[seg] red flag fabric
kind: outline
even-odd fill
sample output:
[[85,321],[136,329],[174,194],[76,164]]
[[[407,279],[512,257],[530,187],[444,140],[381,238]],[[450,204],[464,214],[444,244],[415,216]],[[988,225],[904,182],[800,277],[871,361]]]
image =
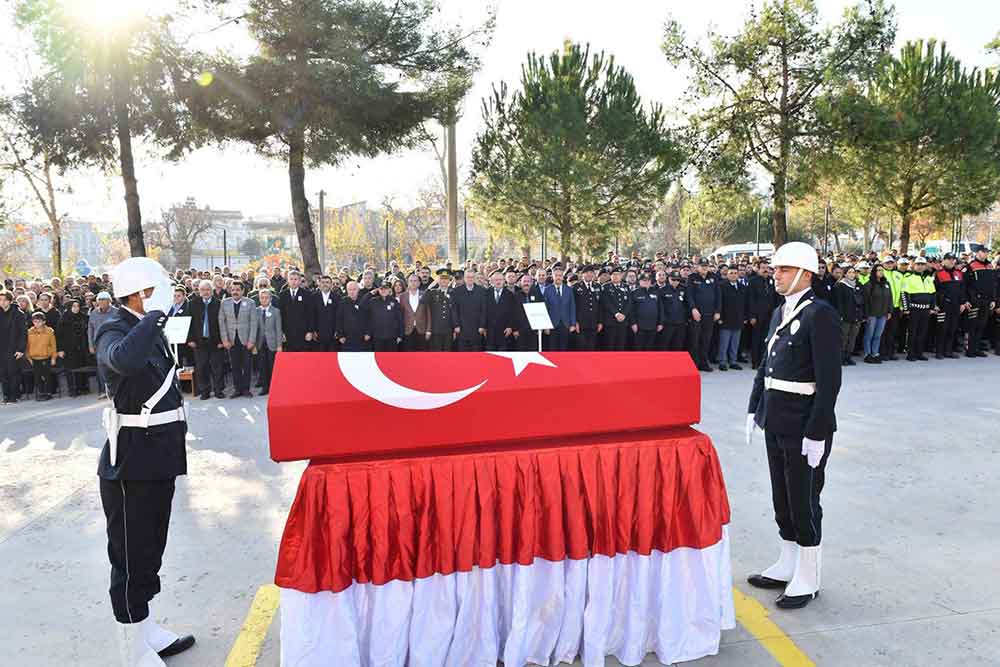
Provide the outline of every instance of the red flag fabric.
[[275,460],[360,460],[496,448],[508,443],[537,446],[570,443],[574,436],[688,426],[700,420],[700,378],[687,353],[426,353],[353,353],[327,354],[279,353],[268,405],[271,457]]

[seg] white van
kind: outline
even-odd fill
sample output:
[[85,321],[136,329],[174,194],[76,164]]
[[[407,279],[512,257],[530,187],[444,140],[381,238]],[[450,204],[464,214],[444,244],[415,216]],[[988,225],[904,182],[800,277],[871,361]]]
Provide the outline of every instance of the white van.
[[765,243],[757,244],[752,242],[746,243],[725,245],[716,249],[712,254],[716,256],[721,256],[729,260],[741,255],[768,257],[774,254],[775,248],[773,244],[769,243]]

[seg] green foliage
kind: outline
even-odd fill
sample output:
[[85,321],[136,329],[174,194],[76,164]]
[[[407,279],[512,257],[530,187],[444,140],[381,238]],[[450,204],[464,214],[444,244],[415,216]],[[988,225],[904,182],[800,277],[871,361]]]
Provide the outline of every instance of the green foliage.
[[519,89],[513,92],[503,83],[482,106],[484,127],[477,137],[473,152],[471,195],[479,209],[486,212],[494,228],[508,231],[523,239],[540,237],[543,226],[558,230],[563,255],[589,247],[605,246],[615,231],[647,224],[684,162],[679,142],[667,130],[663,111],[657,104],[645,110],[630,75],[603,53],[591,56],[589,48],[567,42],[563,50],[544,57],[531,53],[524,64]]
[[[668,21],[662,48],[670,63],[690,69],[688,108],[704,108],[691,116],[691,132],[698,146],[695,155],[700,171],[714,180],[736,186],[756,163],[771,175],[775,244],[786,241],[785,198],[807,191],[812,184],[811,160],[828,149],[832,134],[819,111],[823,98],[844,86],[865,79],[881,55],[892,45],[895,33],[894,12],[879,0],[869,0],[847,9],[841,22],[834,26],[823,26],[813,0],[768,0],[758,13],[752,14],[737,35],[730,37],[709,31],[707,48],[688,40],[678,22]],[[707,97],[712,106],[704,109]]]
[[430,0],[401,0],[392,4],[360,0],[249,0],[244,22],[261,48],[244,62],[221,54],[206,66],[199,86],[188,88],[189,103],[200,123],[222,141],[247,142],[263,155],[288,162],[293,214],[307,273],[319,272],[319,261],[304,185],[305,165],[335,165],[352,156],[371,157],[416,145],[422,137],[422,124],[431,118],[444,119],[454,113],[469,84],[469,75],[479,64],[474,48],[487,39],[492,26],[492,17],[482,27],[464,34],[458,27],[439,27],[437,2]]
[[745,181],[735,186],[707,182],[703,180],[697,192],[684,200],[681,213],[682,227],[682,236],[686,236],[689,224],[691,228],[692,250],[711,249],[723,244],[753,242],[756,237],[756,217],[759,211],[761,215],[761,243],[770,242],[772,235],[770,223],[766,218],[766,213],[762,209],[766,203],[751,191],[749,183]]
[[853,181],[872,194],[877,202],[894,211],[901,223],[900,245],[905,249],[909,241],[911,223],[915,215],[924,212],[938,219],[987,211],[1000,192],[1000,78],[996,73],[968,70],[942,46],[932,41],[905,44],[899,56],[887,60],[865,90],[849,89],[831,108],[831,119],[838,124],[845,144],[844,164]]

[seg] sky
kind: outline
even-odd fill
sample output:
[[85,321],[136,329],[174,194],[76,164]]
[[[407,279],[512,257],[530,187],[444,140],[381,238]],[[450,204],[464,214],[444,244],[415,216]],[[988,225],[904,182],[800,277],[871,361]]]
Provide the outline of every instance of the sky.
[[[731,34],[742,24],[752,3],[743,0],[519,0],[497,0],[497,27],[457,126],[460,178],[466,177],[474,138],[481,125],[481,101],[500,80],[515,84],[528,51],[546,53],[559,49],[567,38],[609,53],[631,73],[643,98],[673,107],[685,89],[685,76],[668,65],[659,47],[666,18],[678,19],[691,37],[701,35],[710,26]],[[158,218],[161,211],[189,197],[217,209],[239,209],[246,215],[289,215],[288,175],[283,163],[265,160],[243,147],[199,149],[176,164],[141,155],[136,159],[143,218]],[[353,159],[338,167],[306,170],[306,192],[314,206],[320,189],[326,190],[328,207],[366,199],[374,207],[388,196],[396,207],[414,205],[418,190],[439,174],[434,154],[429,148],[373,159]],[[966,65],[996,66],[1000,58],[986,53],[984,45],[1000,32],[1000,3],[983,0],[897,0],[898,46],[907,40],[934,37],[945,42]],[[124,227],[124,202],[120,178],[95,173],[75,175],[71,180],[72,194],[65,196],[63,207],[70,217]],[[443,0],[445,14],[470,23],[482,14],[483,0]],[[821,14],[834,22],[849,3],[844,0],[817,0]],[[24,44],[7,17],[0,17],[0,43]],[[0,88],[10,91],[15,83],[11,67],[0,73]],[[217,39],[220,47],[233,36],[215,33],[206,40]],[[432,131],[441,132],[440,127],[431,124]]]

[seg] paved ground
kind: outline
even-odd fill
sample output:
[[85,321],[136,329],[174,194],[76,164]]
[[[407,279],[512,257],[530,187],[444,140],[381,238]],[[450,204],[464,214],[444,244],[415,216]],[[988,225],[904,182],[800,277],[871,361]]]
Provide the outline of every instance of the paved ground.
[[[841,427],[828,469],[825,509],[824,595],[798,614],[774,611],[771,618],[817,665],[997,665],[1000,652],[1000,495],[995,492],[1000,463],[1000,357],[848,368],[838,412]],[[0,663],[21,666],[109,666],[113,650],[101,512],[95,475],[100,404],[92,398],[65,399],[0,407],[0,588],[5,594],[0,610]],[[198,648],[169,661],[176,667],[223,666],[257,589],[271,580],[278,538],[303,465],[276,465],[268,459],[263,398],[196,402],[189,453],[190,476],[179,481],[163,577],[164,593],[154,602],[155,617],[198,634]],[[743,442],[744,410],[752,376],[746,372],[714,373],[704,378],[702,428],[713,437],[722,459],[732,506],[732,558],[737,587],[770,608],[770,598],[742,584],[742,575],[774,560],[776,535],[770,516],[766,470],[761,446],[747,449]],[[725,634],[721,655],[694,663],[701,667],[753,667],[779,664],[744,627]],[[277,618],[266,637],[258,665],[277,667]]]

